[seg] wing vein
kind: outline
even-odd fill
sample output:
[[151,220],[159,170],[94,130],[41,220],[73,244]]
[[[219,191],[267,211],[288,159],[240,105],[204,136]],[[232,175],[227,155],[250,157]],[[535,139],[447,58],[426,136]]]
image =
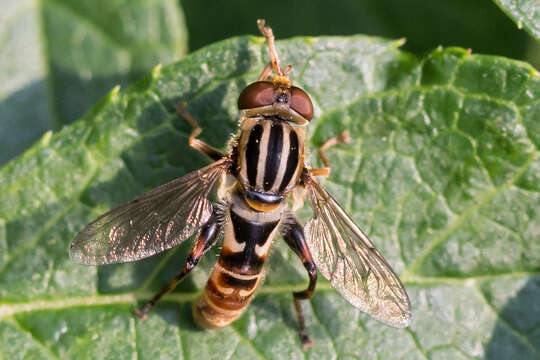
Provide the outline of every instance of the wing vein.
[[86,226],[75,238],[70,249],[70,256],[73,261],[88,265],[95,265],[135,261],[155,254],[177,245],[189,237],[202,225],[207,221],[212,212],[213,206],[208,197],[220,176],[228,171],[231,165],[231,158],[223,158],[203,168],[171,181],[154,189],[139,197],[113,209],[98,218]]
[[327,193],[312,175],[308,175],[305,181],[305,185],[309,191],[314,215],[306,225],[306,235],[309,247],[315,262],[324,277],[328,279],[334,288],[343,295],[346,300],[363,311],[368,313],[376,319],[389,325],[400,327],[408,326],[411,314],[409,298],[401,282],[390,266],[374,246],[367,236],[363,233],[329,193]]

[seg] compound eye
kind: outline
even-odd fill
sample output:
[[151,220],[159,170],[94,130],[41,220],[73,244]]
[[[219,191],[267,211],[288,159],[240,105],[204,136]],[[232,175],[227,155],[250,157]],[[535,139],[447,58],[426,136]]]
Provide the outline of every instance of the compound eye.
[[308,94],[300,88],[292,86],[291,89],[290,107],[298,113],[308,121],[312,119],[313,115],[313,106],[310,98]]
[[274,83],[267,81],[259,81],[251,84],[246,87],[241,93],[238,100],[238,108],[242,110],[243,109],[250,109],[270,105],[274,102],[275,96]]

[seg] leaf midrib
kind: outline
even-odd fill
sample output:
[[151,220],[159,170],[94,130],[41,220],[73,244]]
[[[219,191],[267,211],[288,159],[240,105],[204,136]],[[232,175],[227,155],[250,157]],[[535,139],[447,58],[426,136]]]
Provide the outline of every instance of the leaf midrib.
[[[61,299],[47,299],[35,300],[24,302],[0,303],[0,319],[7,318],[17,314],[44,310],[57,310],[76,307],[86,307],[123,304],[135,304],[140,301],[145,301],[151,298],[155,292],[145,291],[134,291],[113,295],[99,294],[87,296],[64,297]],[[484,275],[464,278],[452,277],[437,277],[403,276],[401,278],[405,286],[419,286],[423,287],[444,286],[454,286],[461,287],[465,285],[472,285],[486,281],[497,280],[503,278],[529,278],[535,276],[540,276],[540,271],[534,271],[532,272],[514,272],[502,273],[494,275]],[[305,289],[306,284],[296,284],[292,285],[264,286],[256,293],[260,294],[290,294],[293,292]],[[162,301],[170,301],[180,303],[192,301],[197,297],[200,292],[196,291],[194,292],[176,292],[165,296]],[[335,291],[327,281],[317,284],[316,293]]]

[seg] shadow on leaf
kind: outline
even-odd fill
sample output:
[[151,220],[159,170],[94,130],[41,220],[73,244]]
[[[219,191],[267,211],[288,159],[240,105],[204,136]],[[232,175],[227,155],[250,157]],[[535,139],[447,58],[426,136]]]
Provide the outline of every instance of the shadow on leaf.
[[529,280],[519,291],[516,296],[510,299],[499,314],[499,319],[493,331],[492,337],[486,349],[486,359],[493,360],[519,359],[521,360],[538,359],[540,351],[540,276],[536,276]]

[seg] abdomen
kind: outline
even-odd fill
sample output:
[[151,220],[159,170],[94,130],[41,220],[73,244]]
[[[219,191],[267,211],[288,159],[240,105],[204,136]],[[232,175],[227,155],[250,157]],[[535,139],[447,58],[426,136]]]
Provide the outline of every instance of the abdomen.
[[262,279],[263,273],[263,266],[273,238],[277,234],[281,211],[281,207],[274,211],[261,213],[253,211],[246,206],[239,194],[234,194],[232,204],[226,215],[224,240],[221,253],[202,294],[193,304],[193,313],[195,321],[204,328],[214,328],[226,326],[239,317],[252,299],[256,290]]

